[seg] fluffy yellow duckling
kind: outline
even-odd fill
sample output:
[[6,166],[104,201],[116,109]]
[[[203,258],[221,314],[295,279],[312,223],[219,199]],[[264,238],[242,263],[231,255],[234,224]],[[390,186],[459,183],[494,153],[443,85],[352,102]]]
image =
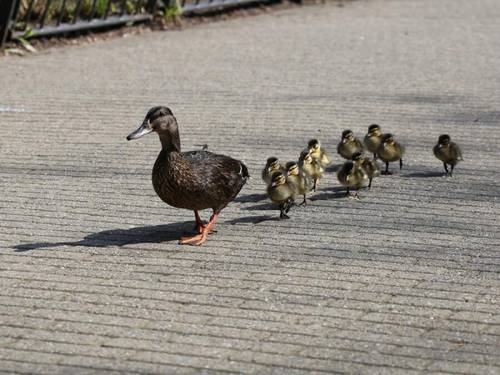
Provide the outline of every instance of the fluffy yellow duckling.
[[366,146],[367,150],[374,154],[374,159],[378,158],[377,157],[377,151],[380,145],[382,135],[380,126],[376,124],[373,124],[368,127],[368,131],[364,138],[364,145]]
[[306,196],[311,189],[311,180],[306,177],[300,170],[298,164],[292,161],[286,164],[287,177],[287,181],[290,185],[295,191],[295,195],[303,195],[303,202],[299,205],[307,205]]
[[[438,141],[433,150],[434,154],[437,158],[443,162],[444,168],[447,174],[451,177],[454,169],[458,162],[463,160],[461,151],[459,147],[456,143],[452,142],[450,136],[445,134],[439,136]],[[447,166],[449,163],[451,170],[449,171]]]
[[337,152],[344,158],[348,160],[352,160],[352,155],[356,152],[363,152],[363,144],[356,138],[351,130],[345,130],[342,134],[342,138],[337,148]]
[[322,148],[320,143],[317,139],[313,139],[308,142],[308,148],[310,155],[314,158],[319,161],[320,165],[324,168],[328,167],[332,162],[331,159],[330,155]]
[[275,203],[279,204],[280,212],[280,219],[289,219],[289,216],[287,214],[294,202],[295,194],[294,188],[288,183],[287,183],[285,174],[282,172],[276,172],[272,175],[270,184],[267,188],[267,193],[270,199]]
[[342,185],[346,187],[347,191],[347,195],[349,195],[350,189],[355,189],[356,191],[354,198],[359,199],[358,191],[362,188],[367,186],[369,182],[368,175],[362,167],[356,163],[351,161],[346,161],[342,166],[337,173],[337,177],[339,181]]
[[403,160],[402,158],[405,152],[405,148],[400,143],[396,142],[392,134],[384,134],[381,139],[381,143],[377,151],[378,156],[386,165],[386,169],[381,173],[385,175],[393,174],[389,170],[389,163],[394,162],[399,160],[400,169],[402,169],[403,164]]
[[354,163],[355,164],[363,169],[366,173],[369,179],[368,189],[369,188],[371,188],[372,180],[375,176],[376,177],[380,175],[380,169],[376,161],[363,156],[361,153],[357,153],[353,154],[353,159],[352,159]]
[[313,183],[313,191],[315,191],[320,179],[321,179],[324,174],[324,169],[319,162],[319,161],[312,157],[308,151],[309,150],[305,150],[301,152],[299,157],[298,164],[300,171],[308,178],[312,179]]
[[268,158],[265,166],[263,170],[262,171],[262,179],[268,186],[271,182],[272,175],[276,172],[283,172],[285,171],[278,158],[274,157],[269,157],[271,158]]

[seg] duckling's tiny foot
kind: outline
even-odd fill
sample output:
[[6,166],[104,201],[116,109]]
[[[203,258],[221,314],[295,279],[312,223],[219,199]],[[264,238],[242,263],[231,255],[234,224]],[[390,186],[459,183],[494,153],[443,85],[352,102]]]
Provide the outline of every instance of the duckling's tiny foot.
[[280,215],[280,219],[290,219],[290,218],[287,214],[283,213],[281,214]]
[[392,175],[393,173],[389,171],[382,171],[381,174],[384,175]]

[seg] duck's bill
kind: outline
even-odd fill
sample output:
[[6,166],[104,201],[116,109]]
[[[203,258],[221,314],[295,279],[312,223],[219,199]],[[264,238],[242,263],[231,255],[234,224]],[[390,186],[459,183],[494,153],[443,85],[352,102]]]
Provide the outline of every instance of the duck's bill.
[[136,130],[127,136],[127,140],[132,140],[137,139],[143,136],[152,132],[152,130],[148,123],[146,123],[148,122],[144,123]]

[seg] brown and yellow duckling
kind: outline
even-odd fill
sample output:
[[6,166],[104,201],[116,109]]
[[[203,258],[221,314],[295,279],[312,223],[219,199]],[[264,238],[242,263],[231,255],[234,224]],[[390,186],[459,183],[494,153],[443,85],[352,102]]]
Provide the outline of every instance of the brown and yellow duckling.
[[[127,136],[127,140],[136,139],[155,131],[159,136],[162,146],[153,168],[152,179],[154,189],[159,197],[166,203],[174,207],[194,210],[197,234],[189,237],[181,237],[179,243],[184,244],[200,245],[206,241],[208,234],[212,232],[218,216],[223,208],[235,198],[249,177],[247,167],[240,161],[224,155],[215,154],[207,151],[199,151],[181,152],[181,147],[178,124],[171,110],[163,106],[150,108],[139,128]],[[208,223],[201,222],[198,211],[209,208],[213,209],[213,213]]]
[[351,194],[350,193],[350,189],[355,189],[356,191],[354,198],[359,199],[358,190],[365,187],[369,184],[369,179],[366,172],[359,163],[351,161],[346,161],[342,166],[337,173],[337,177],[340,183],[345,186],[347,191],[347,195]]
[[352,155],[357,152],[363,152],[363,144],[355,137],[354,133],[350,130],[345,130],[342,134],[342,138],[337,148],[337,152],[344,158],[348,160],[352,160]]
[[386,165],[386,170],[380,173],[386,175],[393,174],[389,170],[389,163],[392,162],[399,161],[400,170],[403,165],[403,160],[402,158],[405,152],[405,148],[399,143],[395,140],[392,134],[384,134],[381,139],[381,143],[377,151],[378,156]]
[[373,124],[368,127],[368,131],[364,138],[364,144],[369,152],[373,153],[375,160],[377,157],[377,151],[380,145],[382,135],[380,126],[376,124]]
[[324,168],[328,167],[332,162],[331,159],[330,155],[322,148],[320,143],[317,139],[313,139],[308,142],[308,150],[311,156],[317,160],[319,161],[320,165]]
[[[433,150],[434,154],[438,159],[442,161],[447,175],[451,177],[454,169],[458,162],[463,160],[461,151],[459,147],[456,143],[452,142],[450,136],[445,134],[439,136],[438,143],[434,146]],[[447,165],[450,165],[451,169],[449,171]]]
[[298,164],[292,161],[286,164],[287,177],[287,181],[290,185],[295,191],[295,195],[303,195],[303,202],[299,205],[307,205],[306,196],[311,190],[312,187],[311,180],[306,177],[300,170]]
[[376,161],[363,156],[360,152],[354,154],[352,159],[355,164],[360,167],[365,171],[367,175],[369,180],[368,187],[370,190],[373,178],[380,175],[380,169]]
[[278,159],[279,158],[273,157],[271,157],[267,159],[266,164],[263,170],[262,171],[262,178],[264,182],[268,185],[271,183],[271,179],[274,173],[279,171],[280,172],[285,172],[285,170]]
[[313,185],[312,189],[315,191],[320,179],[324,176],[324,169],[321,165],[319,161],[312,157],[308,150],[303,150],[299,156],[298,165],[300,170],[305,176],[309,178],[313,181]]
[[267,188],[267,193],[270,199],[275,203],[279,204],[280,214],[280,219],[289,219],[289,216],[287,214],[294,202],[295,196],[295,191],[291,184],[287,182],[286,175],[282,172],[275,172],[272,176],[270,185]]

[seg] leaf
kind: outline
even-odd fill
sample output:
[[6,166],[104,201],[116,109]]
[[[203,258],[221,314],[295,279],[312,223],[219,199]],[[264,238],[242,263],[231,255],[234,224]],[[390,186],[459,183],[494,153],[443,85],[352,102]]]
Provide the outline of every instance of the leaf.
[[25,52],[18,48],[8,48],[4,50],[7,55],[11,55],[24,56],[25,54]]

